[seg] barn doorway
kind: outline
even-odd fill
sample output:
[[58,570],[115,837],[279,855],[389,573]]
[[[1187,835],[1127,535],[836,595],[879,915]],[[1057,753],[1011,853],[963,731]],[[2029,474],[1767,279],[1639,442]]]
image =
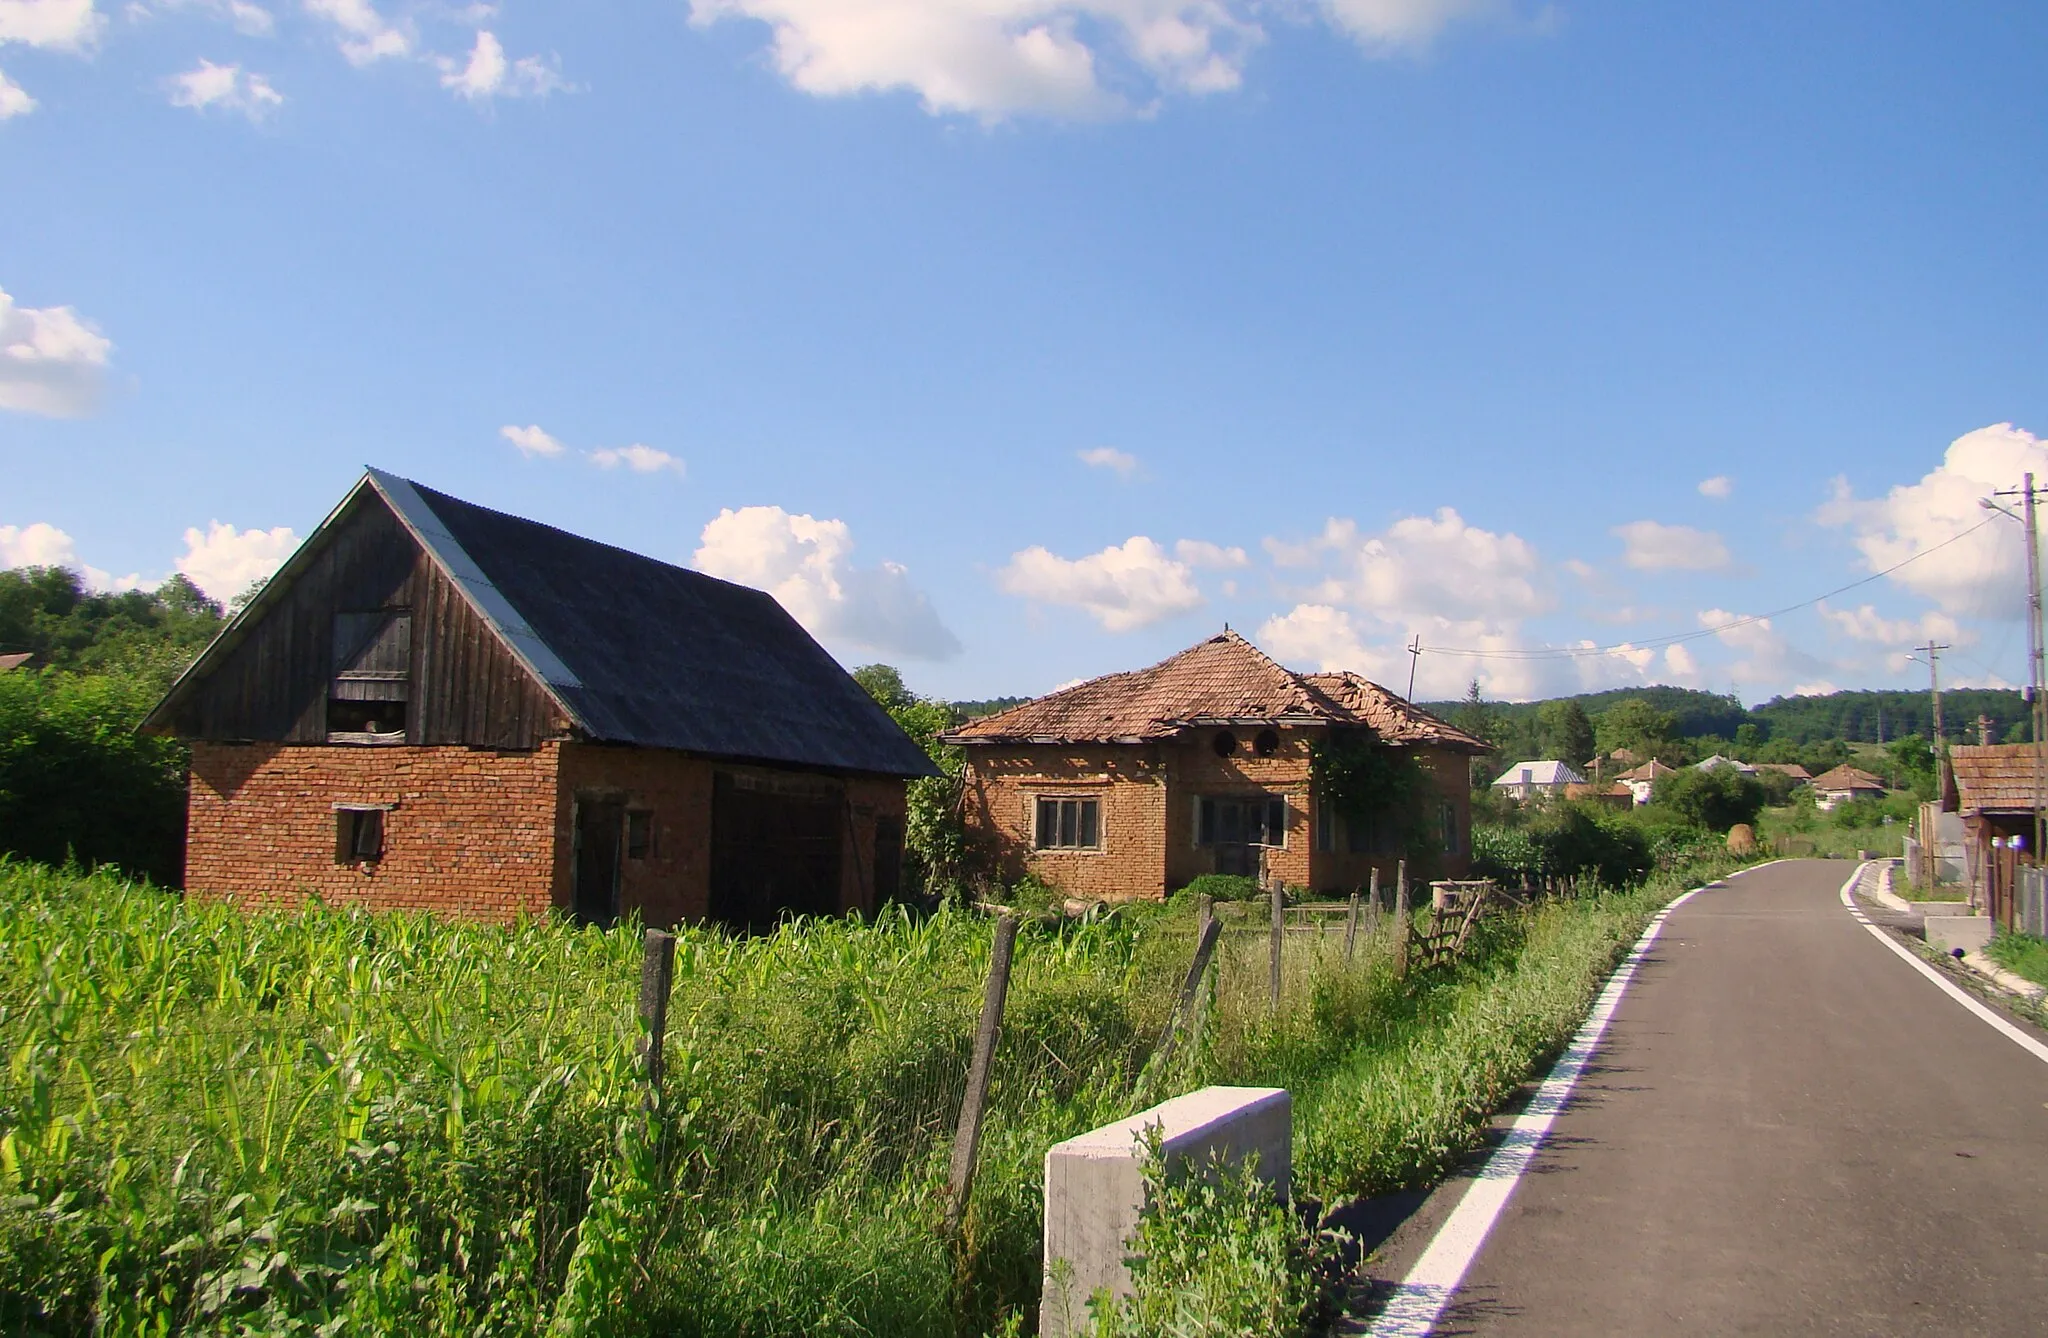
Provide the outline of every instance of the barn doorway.
[[625,820],[625,805],[622,799],[578,796],[575,806],[573,916],[578,922],[610,928],[618,917],[618,889]]
[[714,776],[710,873],[710,917],[742,932],[767,932],[785,914],[832,914],[839,911],[842,843],[847,818],[843,795],[832,784],[777,780],[724,772]]

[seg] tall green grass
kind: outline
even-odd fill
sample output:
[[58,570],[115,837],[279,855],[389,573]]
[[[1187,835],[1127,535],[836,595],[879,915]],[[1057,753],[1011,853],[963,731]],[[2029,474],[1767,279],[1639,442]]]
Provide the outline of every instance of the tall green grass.
[[1283,1085],[1296,1092],[1298,1184],[1326,1200],[1424,1180],[1472,1139],[1490,1106],[1563,1036],[1660,895],[1592,897],[1490,922],[1461,966],[1397,982],[1382,933],[1347,962],[1339,933],[1288,936],[1285,1007],[1268,1009],[1264,938],[1230,933],[1204,1000],[1202,1033],[1164,1071],[1146,1066],[1194,942],[1192,914],[1160,909],[1024,929],[1019,946],[975,1192],[960,1235],[943,1232],[947,1157],[993,936],[985,919],[961,914],[793,924],[754,940],[689,929],[678,940],[663,1109],[650,1116],[636,1066],[637,938],[541,922],[504,929],[342,911],[249,915],[117,880],[0,863],[0,1332],[391,1332],[957,1335],[1028,1323],[1038,1294],[1041,1159],[1049,1144],[1207,1081]]

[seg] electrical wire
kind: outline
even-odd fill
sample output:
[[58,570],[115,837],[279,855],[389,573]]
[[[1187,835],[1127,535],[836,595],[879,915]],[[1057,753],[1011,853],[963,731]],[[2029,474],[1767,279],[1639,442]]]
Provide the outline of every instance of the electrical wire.
[[1421,646],[1421,652],[1480,659],[1517,660],[1552,660],[1573,659],[1659,648],[1714,636],[1808,608],[1891,575],[1910,564],[1973,535],[1994,522],[1989,517],[1970,528],[1920,551],[1885,569],[1809,599],[1780,608],[1685,633],[1629,641],[1603,646],[1551,647],[1516,649],[1491,649]]

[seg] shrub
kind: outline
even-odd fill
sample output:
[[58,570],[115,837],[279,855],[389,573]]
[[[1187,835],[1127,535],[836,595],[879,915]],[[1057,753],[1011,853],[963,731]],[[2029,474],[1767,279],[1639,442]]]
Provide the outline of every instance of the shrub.
[[1765,789],[1759,781],[1726,767],[1705,771],[1688,767],[1658,779],[1654,794],[1656,803],[1681,815],[1688,821],[1713,832],[1724,833],[1739,822],[1754,825],[1765,804]]
[[1217,901],[1233,901],[1254,899],[1264,894],[1255,877],[1212,873],[1200,875],[1189,882],[1183,891],[1190,898],[1206,895]]

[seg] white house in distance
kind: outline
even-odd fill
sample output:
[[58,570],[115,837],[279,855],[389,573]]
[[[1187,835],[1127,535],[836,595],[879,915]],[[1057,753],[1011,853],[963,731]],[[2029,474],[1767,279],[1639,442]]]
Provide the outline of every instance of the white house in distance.
[[1675,768],[1668,766],[1653,758],[1649,761],[1618,776],[1618,782],[1628,788],[1632,795],[1635,806],[1641,806],[1651,802],[1657,778],[1674,773]]
[[1563,797],[1567,785],[1585,785],[1584,778],[1563,762],[1551,760],[1516,763],[1492,783],[1492,788],[1504,796],[1525,802],[1538,796]]
[[1722,755],[1716,754],[1696,764],[1696,769],[1703,771],[1711,771],[1719,769],[1732,769],[1741,775],[1754,777],[1757,773],[1757,768],[1751,765]]
[[1887,792],[1882,779],[1844,763],[1826,772],[1811,782],[1817,808],[1825,811],[1860,798],[1883,799]]

